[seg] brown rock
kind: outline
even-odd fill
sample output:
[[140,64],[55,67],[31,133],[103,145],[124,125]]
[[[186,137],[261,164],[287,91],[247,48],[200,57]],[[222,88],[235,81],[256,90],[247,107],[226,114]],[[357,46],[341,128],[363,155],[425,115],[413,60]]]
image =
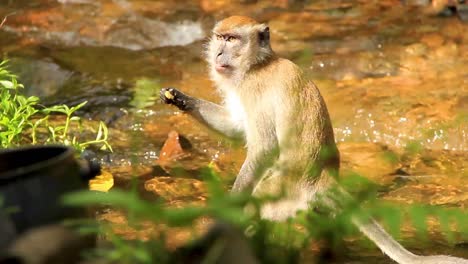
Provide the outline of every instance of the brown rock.
[[435,50],[434,55],[437,58],[441,59],[445,59],[449,58],[452,59],[452,58],[457,56],[458,52],[458,48],[457,44],[451,42],[441,46]]
[[173,131],[169,132],[168,137],[163,146],[160,152],[159,160],[157,162],[160,166],[164,167],[169,165],[172,162],[185,156],[186,155],[181,145],[179,135],[176,131]]
[[219,0],[215,1],[207,0],[201,0],[200,3],[201,9],[206,12],[209,13],[215,12],[222,9],[230,3],[232,1]]
[[189,197],[192,200],[205,200],[206,191],[203,182],[193,179],[178,178],[168,177],[158,177],[152,179],[145,182],[145,190],[154,193],[159,196],[166,200],[171,202]]
[[366,177],[375,182],[383,184],[391,182],[394,177],[387,177],[392,174],[393,174],[400,165],[397,155],[383,146],[373,143],[362,142],[362,143],[347,142],[339,144],[339,149],[341,154],[342,166],[345,173],[351,171],[359,174],[362,176]]
[[436,48],[442,45],[445,41],[445,40],[440,34],[434,33],[430,33],[432,34],[428,34],[424,35],[421,39],[421,42],[430,48]]

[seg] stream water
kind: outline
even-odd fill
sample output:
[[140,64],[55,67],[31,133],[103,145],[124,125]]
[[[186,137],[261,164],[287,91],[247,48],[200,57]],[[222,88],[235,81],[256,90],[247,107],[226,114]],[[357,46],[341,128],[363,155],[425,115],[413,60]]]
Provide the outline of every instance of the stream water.
[[[203,58],[203,46],[215,21],[232,14],[245,14],[270,23],[273,50],[299,64],[318,85],[328,106],[342,157],[343,171],[356,171],[383,186],[382,199],[401,203],[417,202],[463,208],[468,207],[468,33],[468,23],[455,16],[428,15],[426,1],[399,1],[393,0],[371,1],[348,0],[330,1],[289,1],[299,3],[288,6],[288,1],[226,1],[72,0],[1,0],[0,5],[0,18],[7,17],[0,30],[0,55],[10,60],[11,69],[18,74],[27,94],[40,96],[46,104],[63,103],[74,105],[86,100],[89,104],[78,114],[91,120],[105,120],[110,129],[110,140],[115,152],[98,155],[114,178],[116,188],[127,188],[132,177],[140,177],[141,192],[147,199],[165,198],[173,206],[202,202],[205,194],[197,178],[175,179],[151,176],[153,166],[160,156],[160,150],[170,131],[175,130],[191,142],[180,162],[186,170],[195,170],[212,162],[226,177],[227,186],[231,183],[244,157],[244,150],[225,141],[185,115],[159,102],[158,92],[161,87],[171,86],[193,95],[214,101],[220,100],[207,75],[206,64]],[[409,228],[404,230],[405,243],[420,253],[436,252],[468,257],[468,246],[448,247],[436,230],[431,231],[434,243],[422,246],[410,238],[415,234]],[[350,253],[346,263],[392,263],[374,249],[359,250]],[[110,210],[100,218],[115,223],[126,222],[118,211]],[[150,229],[146,232],[136,234],[131,230],[121,230],[128,237],[149,237]]]

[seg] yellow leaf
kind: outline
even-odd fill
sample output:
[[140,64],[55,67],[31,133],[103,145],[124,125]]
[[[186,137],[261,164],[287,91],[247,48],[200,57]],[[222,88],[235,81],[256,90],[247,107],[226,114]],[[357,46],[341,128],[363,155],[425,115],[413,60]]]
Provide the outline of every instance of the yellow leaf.
[[109,191],[112,187],[114,183],[113,175],[109,172],[105,171],[101,171],[101,174],[90,180],[89,181],[89,189],[95,191],[105,192]]

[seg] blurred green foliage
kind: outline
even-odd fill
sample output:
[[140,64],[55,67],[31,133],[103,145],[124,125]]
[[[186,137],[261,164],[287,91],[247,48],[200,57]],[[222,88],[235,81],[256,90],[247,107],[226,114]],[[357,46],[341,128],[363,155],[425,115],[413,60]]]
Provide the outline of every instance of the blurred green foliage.
[[144,78],[137,80],[135,86],[135,90],[133,98],[130,105],[138,109],[141,109],[153,105],[157,101],[154,99],[158,98],[158,92],[160,89],[160,80],[155,80]]
[[[71,123],[77,123],[81,125],[81,118],[73,114],[87,103],[85,102],[73,107],[69,107],[66,105],[57,105],[49,107],[41,107],[39,98],[34,96],[27,97],[21,94],[22,84],[18,83],[16,76],[7,70],[7,60],[0,63],[0,147],[5,148],[28,144],[41,144],[60,143],[66,145],[72,146],[80,152],[91,145],[98,145],[103,149],[113,150],[108,142],[108,129],[104,123],[100,122],[97,132],[96,138],[91,140],[80,140],[70,132],[70,127]],[[65,120],[58,122],[49,122],[50,117],[56,114],[65,115]]]
[[[167,247],[167,238],[166,227],[184,227],[193,230],[197,219],[204,218],[213,219],[217,222],[227,223],[236,228],[245,236],[259,263],[296,263],[300,260],[302,251],[309,248],[312,241],[325,241],[328,247],[341,251],[344,237],[357,236],[357,230],[351,223],[351,218],[356,217],[366,219],[371,215],[381,220],[394,236],[398,236],[405,219],[410,219],[413,226],[422,238],[427,238],[427,218],[432,217],[439,220],[441,230],[450,242],[454,241],[453,227],[456,223],[456,231],[466,237],[468,233],[467,213],[460,210],[430,206],[414,205],[404,206],[397,204],[376,202],[378,187],[367,179],[356,174],[347,176],[340,180],[339,185],[319,197],[312,205],[308,211],[299,212],[296,217],[283,222],[273,222],[260,218],[260,209],[262,204],[274,201],[281,197],[253,197],[248,193],[234,194],[226,194],[225,189],[217,174],[208,168],[201,173],[209,193],[205,206],[188,206],[181,208],[168,207],[163,200],[153,202],[146,201],[138,196],[136,192],[129,192],[114,190],[107,193],[84,191],[67,195],[64,199],[65,204],[75,206],[103,205],[125,210],[128,215],[132,227],[138,230],[138,223],[148,220],[162,228],[150,241],[129,241],[113,233],[110,223],[100,222],[95,223],[97,232],[101,234],[105,233],[113,246],[95,252],[98,256],[122,263],[173,263],[181,260],[175,252]],[[202,259],[201,263],[214,263],[212,251],[216,251],[216,244],[202,244]],[[342,210],[337,211],[329,208],[330,200]],[[353,193],[353,199],[348,195],[343,195],[343,189]]]

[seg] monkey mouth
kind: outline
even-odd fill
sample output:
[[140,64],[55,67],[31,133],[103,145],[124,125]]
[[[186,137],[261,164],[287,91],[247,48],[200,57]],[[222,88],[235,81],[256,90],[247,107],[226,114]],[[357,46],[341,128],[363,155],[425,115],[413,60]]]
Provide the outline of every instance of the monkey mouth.
[[231,67],[229,65],[225,64],[216,64],[215,66],[215,70],[220,73],[226,73]]

